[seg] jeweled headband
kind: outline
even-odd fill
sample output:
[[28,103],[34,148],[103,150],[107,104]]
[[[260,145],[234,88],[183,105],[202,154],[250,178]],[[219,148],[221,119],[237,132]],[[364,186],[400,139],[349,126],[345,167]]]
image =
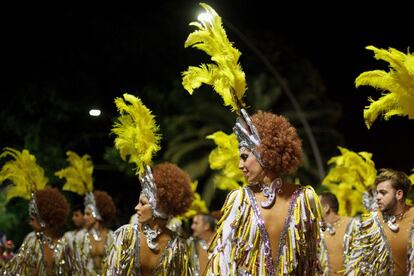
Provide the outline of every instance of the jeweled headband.
[[150,205],[153,212],[153,216],[158,218],[167,219],[168,217],[169,216],[157,208],[156,186],[153,177],[151,170],[151,169],[148,165],[145,167],[145,171],[143,175],[139,177],[142,187],[142,192],[148,199]]
[[98,220],[102,220],[102,218],[96,205],[96,203],[94,195],[92,192],[88,192],[90,193],[87,193],[84,199],[84,203],[85,207],[90,209],[93,217]]
[[236,123],[233,129],[239,143],[239,147],[244,147],[250,150],[254,155],[261,165],[263,166],[260,154],[257,150],[257,147],[261,144],[261,140],[257,131],[249,115],[245,109],[241,108],[240,111],[241,116],[237,117]]
[[47,226],[46,224],[41,217],[38,209],[36,197],[34,192],[32,195],[32,198],[29,203],[29,215],[35,217],[39,223],[42,228],[44,228]]

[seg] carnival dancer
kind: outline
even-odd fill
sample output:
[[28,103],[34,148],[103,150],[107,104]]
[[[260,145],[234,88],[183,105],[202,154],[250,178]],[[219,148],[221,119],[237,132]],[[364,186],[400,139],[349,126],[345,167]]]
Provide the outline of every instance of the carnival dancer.
[[[89,155],[85,155],[81,157],[76,153],[71,151],[67,151],[66,153],[69,166],[56,172],[55,171],[55,175],[66,180],[65,184],[63,185],[62,190],[71,192],[81,196],[85,196],[88,190],[93,190],[93,180],[92,176],[93,170],[93,164]],[[73,247],[74,245],[75,237],[78,232],[83,229],[84,223],[84,208],[83,204],[76,203],[71,206],[72,216],[72,221],[75,227],[75,229],[68,231],[64,234],[69,243]]]
[[210,85],[222,96],[225,105],[231,106],[238,116],[234,129],[239,144],[240,167],[249,185],[233,191],[229,194],[222,209],[223,213],[209,250],[211,254],[206,275],[317,275],[320,270],[318,255],[320,248],[320,234],[321,208],[318,197],[311,186],[298,186],[283,178],[297,171],[302,161],[302,143],[295,129],[285,117],[269,112],[256,112],[252,117],[247,113],[243,99],[246,89],[245,76],[238,61],[240,53],[228,40],[220,18],[212,8],[205,4],[201,4],[206,10],[206,16],[200,17],[200,22],[191,23],[199,29],[190,34],[185,44],[203,50],[210,55],[215,64],[204,64],[198,67],[190,67],[183,74],[183,87],[191,93],[204,83]]
[[414,258],[413,245],[413,234],[414,208],[405,202],[411,183],[407,175],[403,172],[390,169],[381,169],[375,181],[376,189],[376,198],[378,206],[378,211],[374,211],[367,214],[363,214],[357,219],[351,221],[351,230],[349,235],[345,244],[345,258],[346,274],[353,275],[407,275],[412,267]]
[[57,176],[67,179],[63,189],[77,193],[84,196],[84,227],[76,233],[72,245],[75,249],[77,259],[81,266],[83,275],[101,275],[104,261],[109,249],[109,245],[113,242],[113,232],[108,226],[114,218],[116,213],[116,207],[111,197],[107,192],[94,189],[92,174],[93,174],[93,164],[89,155],[86,154],[81,157],[73,151],[67,151],[69,166],[55,173]]
[[[352,230],[345,252],[346,272],[351,275],[365,274],[380,275],[414,275],[414,263],[413,210],[412,206],[406,204],[406,198],[412,184],[409,177],[403,172],[391,169],[382,169],[375,180],[376,195],[374,194],[378,210],[362,215],[351,222]],[[367,45],[366,49],[373,51],[376,59],[385,61],[389,63],[389,72],[382,70],[367,71],[360,74],[355,81],[356,88],[366,84],[382,91],[382,96],[378,100],[370,99],[371,104],[364,109],[364,117],[367,128],[371,126],[378,116],[382,116],[386,120],[395,115],[406,116],[410,119],[414,119],[414,75],[413,71],[414,61],[412,52],[405,54],[393,48],[381,49]]]
[[159,149],[160,135],[153,116],[148,108],[144,106],[139,98],[129,94],[124,94],[122,98],[115,99],[116,105],[121,115],[112,130],[117,136],[115,140],[115,146],[119,151],[122,158],[136,164],[141,187],[138,204],[135,208],[138,216],[138,224],[126,224],[115,231],[115,238],[106,262],[106,275],[191,275],[192,269],[190,265],[187,247],[184,239],[176,232],[172,231],[167,227],[169,220],[178,215],[184,214],[190,206],[193,200],[193,194],[190,184],[190,178],[184,171],[174,164],[170,163],[162,163],[152,167],[152,158]]
[[78,264],[75,260],[74,253],[71,249],[66,240],[62,235],[62,227],[65,223],[69,208],[69,206],[64,196],[58,189],[46,186],[48,181],[44,174],[43,169],[36,163],[36,159],[27,149],[20,152],[11,148],[5,148],[0,157],[12,156],[14,160],[7,161],[0,172],[0,183],[7,179],[13,183],[6,188],[7,198],[9,200],[14,197],[22,197],[26,199],[30,199],[29,206],[29,214],[30,218],[29,223],[34,230],[27,235],[18,251],[12,259],[1,270],[0,275],[82,275]]

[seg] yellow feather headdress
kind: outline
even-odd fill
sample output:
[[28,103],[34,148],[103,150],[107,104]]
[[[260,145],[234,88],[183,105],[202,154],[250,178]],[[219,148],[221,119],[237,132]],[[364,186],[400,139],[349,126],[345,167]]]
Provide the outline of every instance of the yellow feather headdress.
[[181,216],[177,217],[180,221],[187,220],[188,220],[200,213],[207,213],[209,212],[205,201],[201,199],[201,197],[199,193],[197,193],[197,191],[198,181],[193,181],[191,184],[192,191],[194,192],[194,199],[190,207],[187,211],[186,213]]
[[[340,205],[339,212],[340,215],[354,216],[359,212],[365,212],[363,201],[363,194],[367,195],[371,193],[374,187],[375,180],[377,173],[374,162],[371,159],[373,154],[366,152],[354,152],[342,147],[338,147],[341,153],[341,155],[333,157],[327,163],[332,166],[327,175],[322,181],[322,185],[326,186],[329,190],[337,196]],[[366,202],[370,205],[371,203]]]
[[232,111],[236,111],[238,117],[235,125],[233,129],[240,144],[240,146],[249,148],[261,163],[261,157],[256,149],[260,144],[260,138],[256,129],[249,115],[245,109],[245,105],[243,101],[247,88],[244,71],[239,63],[239,59],[241,54],[232,44],[228,39],[225,31],[222,25],[222,19],[210,6],[204,3],[199,4],[207,11],[199,17],[199,22],[193,22],[189,23],[199,29],[189,35],[185,43],[185,47],[191,46],[206,52],[214,63],[208,64],[202,64],[198,67],[190,66],[187,71],[182,73],[183,78],[182,83],[185,89],[191,94],[204,83],[212,86],[213,88],[223,99],[225,106],[230,106]]
[[48,178],[45,176],[44,171],[36,162],[36,157],[27,150],[25,149],[20,152],[17,150],[12,148],[6,147],[0,155],[0,159],[9,156],[15,159],[6,162],[0,171],[0,183],[2,183],[6,180],[10,180],[13,184],[6,186],[6,202],[15,197],[21,197],[30,200],[33,192],[44,189],[48,182]]
[[408,116],[409,119],[414,119],[414,55],[408,52],[405,54],[393,48],[389,48],[389,50],[379,49],[373,46],[368,46],[365,48],[374,52],[374,57],[388,62],[390,67],[390,71],[386,72],[382,70],[374,70],[361,73],[355,80],[356,87],[363,85],[369,85],[375,88],[383,90],[382,96],[376,101],[369,97],[370,105],[365,108],[364,113],[365,123],[369,129],[373,123],[380,114],[383,114],[384,119],[387,120],[392,116],[396,115],[401,116]]
[[81,157],[77,153],[70,151],[66,151],[67,159],[68,163],[69,161],[69,166],[54,173],[60,178],[65,178],[66,182],[61,190],[70,191],[76,193],[80,195],[85,195],[88,193],[93,191],[93,180],[92,176],[94,167],[90,156],[86,154]]
[[210,154],[209,157],[210,168],[216,170],[222,170],[221,174],[215,177],[214,182],[217,187],[224,190],[233,190],[238,188],[242,185],[247,184],[246,180],[242,172],[239,168],[239,144],[235,134],[233,133],[228,135],[221,131],[218,131],[205,137],[214,141],[217,146]]
[[140,99],[132,95],[125,93],[122,98],[116,98],[115,103],[120,114],[117,121],[114,125],[112,132],[117,135],[115,142],[115,148],[119,150],[122,159],[125,160],[129,159],[128,162],[136,164],[137,168],[136,170],[138,175],[143,175],[146,167],[152,163],[152,159],[156,152],[160,150],[160,144],[161,136],[158,132],[160,128],[156,125],[154,117],[149,109],[144,105]]
[[199,29],[189,35],[185,43],[185,47],[191,46],[207,53],[211,58],[214,63],[208,64],[202,64],[198,67],[190,66],[187,71],[182,73],[183,77],[182,83],[185,89],[191,94],[204,83],[213,87],[214,89],[223,99],[225,106],[231,106],[232,111],[237,111],[244,107],[243,100],[246,89],[245,75],[239,63],[239,58],[241,54],[232,44],[228,39],[225,31],[222,25],[222,19],[210,6],[204,3],[199,4],[207,11],[203,16],[199,16],[199,22],[192,22],[189,24]]

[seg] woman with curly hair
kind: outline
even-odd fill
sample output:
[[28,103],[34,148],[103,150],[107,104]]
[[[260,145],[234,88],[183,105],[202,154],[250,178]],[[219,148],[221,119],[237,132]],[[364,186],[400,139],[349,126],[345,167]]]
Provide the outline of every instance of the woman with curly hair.
[[185,241],[175,232],[168,229],[167,225],[170,219],[187,211],[194,199],[189,176],[177,166],[171,163],[161,163],[154,167],[152,171],[147,166],[145,176],[140,178],[142,188],[138,203],[135,209],[138,216],[138,224],[133,225],[129,224],[120,227],[115,233],[115,239],[106,263],[106,275],[188,275],[191,269],[189,266]]
[[85,200],[84,204],[85,208],[84,213],[84,228],[76,234],[75,241],[75,245],[80,264],[84,275],[101,275],[103,267],[104,260],[108,252],[109,247],[113,240],[113,231],[107,227],[114,218],[116,213],[116,207],[111,196],[104,191],[95,190],[93,193],[89,193],[85,196]]
[[29,224],[34,230],[26,236],[20,248],[17,253],[7,264],[1,275],[71,275],[80,273],[78,265],[75,261],[74,254],[70,249],[66,241],[62,236],[62,227],[65,223],[69,208],[68,204],[64,196],[58,189],[49,187],[35,192],[29,204],[29,211],[30,217]]
[[241,114],[234,128],[235,133],[239,142],[239,167],[242,171],[248,183],[245,187],[232,191],[228,196],[222,210],[223,215],[219,223],[218,229],[209,249],[211,255],[207,271],[207,275],[317,275],[320,268],[317,256],[319,249],[319,222],[321,218],[320,205],[318,198],[312,187],[296,185],[286,180],[286,176],[295,172],[302,163],[302,143],[295,128],[291,125],[285,117],[268,112],[259,111],[251,117],[241,108]]
[[[200,3],[206,12],[195,21],[190,24],[196,28],[186,39],[184,47],[194,47],[205,52],[213,63],[190,66],[182,74],[182,86],[191,94],[203,84],[210,85],[222,98],[224,105],[230,107],[232,112],[236,112],[238,117],[233,130],[238,141],[239,153],[239,168],[243,173],[247,184],[229,193],[222,209],[222,217],[219,221],[217,231],[209,247],[209,263],[204,275],[319,275],[320,269],[318,254],[320,250],[320,234],[321,208],[318,197],[312,187],[296,185],[288,181],[286,176],[295,173],[302,161],[302,143],[295,129],[285,117],[268,112],[257,112],[251,118],[245,109],[249,105],[244,102],[247,86],[245,75],[239,61],[240,51],[234,47],[234,43],[229,41],[223,26],[221,18],[214,9],[205,3]],[[221,165],[234,159],[233,141],[228,140],[228,144],[214,153],[219,161],[214,165],[223,169],[224,176],[236,183],[243,181],[231,179],[240,172],[231,167]],[[221,143],[227,138],[220,134]]]

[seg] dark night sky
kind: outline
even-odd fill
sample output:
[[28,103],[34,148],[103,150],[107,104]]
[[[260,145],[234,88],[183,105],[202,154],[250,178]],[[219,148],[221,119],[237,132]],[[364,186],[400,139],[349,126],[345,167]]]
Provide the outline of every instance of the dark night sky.
[[[71,10],[67,9],[44,9],[40,11],[14,9],[4,10],[4,25],[3,42],[7,50],[3,52],[8,84],[2,105],[13,100],[13,91],[23,89],[27,83],[38,85],[53,84],[60,94],[86,106],[97,103],[103,106],[112,106],[113,98],[131,89],[135,91],[152,82],[163,82],[167,85],[191,64],[189,60],[195,55],[195,50],[183,49],[184,40],[193,29],[187,26],[189,22],[194,21],[200,8],[197,1],[165,1],[137,7],[133,6],[120,8]],[[404,1],[394,1],[386,6],[373,2],[369,5],[361,6],[344,1],[330,1],[330,5],[316,4],[312,1],[300,2],[214,1],[209,3],[225,19],[246,34],[265,29],[288,40],[293,50],[310,60],[319,71],[325,83],[328,97],[341,103],[343,116],[336,128],[345,136],[345,146],[352,150],[373,152],[377,167],[392,167],[407,171],[414,165],[412,158],[414,151],[414,122],[404,118],[393,118],[388,122],[377,120],[371,130],[367,130],[363,122],[362,111],[368,96],[377,96],[378,92],[371,88],[356,89],[352,83],[360,72],[375,69],[387,69],[387,63],[374,60],[372,53],[363,47],[370,44],[382,48],[393,47],[404,52],[414,43],[412,23]],[[235,34],[228,31],[229,40],[237,41]],[[247,49],[245,45],[237,44],[238,49]],[[242,55],[254,55],[246,50]],[[278,7],[270,7],[270,2]]]

